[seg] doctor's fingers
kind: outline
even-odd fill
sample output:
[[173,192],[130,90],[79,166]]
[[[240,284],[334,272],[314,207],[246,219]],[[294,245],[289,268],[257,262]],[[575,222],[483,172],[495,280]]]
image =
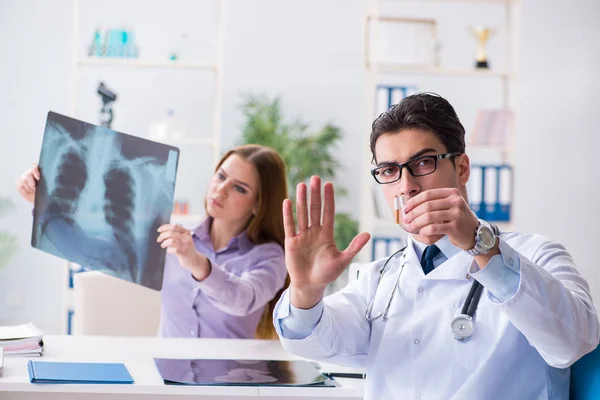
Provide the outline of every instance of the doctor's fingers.
[[321,226],[321,182],[320,177],[316,176],[312,176],[310,180],[310,187],[311,191],[310,200],[310,226]]
[[405,207],[407,212],[413,211],[412,209],[416,208],[420,205],[434,200],[450,198],[458,198],[462,197],[462,196],[459,190],[455,188],[440,188],[438,189],[432,189],[423,191],[406,201]]
[[425,236],[440,235],[445,235],[449,237],[452,243],[456,245],[453,239],[457,237],[458,234],[457,223],[455,220],[450,222],[439,222],[430,224],[423,227],[418,230],[418,234]]
[[285,199],[282,204],[283,221],[284,227],[285,237],[290,239],[294,237],[296,233],[296,231],[293,213],[292,207],[292,203],[290,199]]
[[323,219],[323,226],[329,229],[333,229],[335,214],[335,200],[333,184],[328,181],[324,186],[324,196]]
[[[419,216],[409,223],[405,224],[410,232],[418,232],[425,227],[429,225],[436,224],[443,224],[445,225],[456,220],[458,212],[454,209],[445,210],[435,211],[428,212]],[[424,234],[421,231],[420,234]]]
[[307,231],[308,227],[308,219],[307,196],[307,189],[305,183],[298,183],[296,191],[296,209],[298,228],[299,232]]
[[442,199],[431,200],[420,204],[409,212],[408,212],[403,216],[403,220],[405,223],[409,223],[426,214],[432,212],[436,211],[449,210],[452,208],[452,203],[447,197]]
[[345,266],[349,265],[352,260],[358,253],[368,242],[370,238],[370,233],[362,232],[353,238],[353,239],[346,249],[342,253],[342,262]]

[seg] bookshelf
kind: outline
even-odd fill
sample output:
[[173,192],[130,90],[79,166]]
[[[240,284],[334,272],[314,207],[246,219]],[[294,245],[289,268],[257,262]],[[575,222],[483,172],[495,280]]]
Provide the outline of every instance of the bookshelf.
[[[509,185],[502,184],[502,188],[510,192],[509,211],[512,200],[512,184],[513,138],[509,135],[506,143],[501,145],[471,144],[470,135],[478,112],[484,108],[512,110],[515,87],[517,22],[519,17],[519,0],[369,0],[363,24],[364,52],[363,56],[366,74],[366,130],[370,133],[372,120],[389,105],[414,92],[429,91],[439,93],[453,104],[467,131],[467,153],[470,157],[473,170],[482,169],[487,174],[496,166],[511,170],[511,181]],[[406,233],[383,214],[375,211],[388,206],[377,195],[368,171],[372,168],[370,150],[365,146],[361,179],[361,187],[373,189],[362,191],[360,201],[360,231],[372,232],[372,243],[359,254],[360,261],[371,261],[375,256],[376,250],[385,248],[391,253],[402,246],[406,238]],[[392,40],[382,36],[382,26],[395,21],[399,21],[429,26],[432,33],[432,43],[425,41],[411,47],[412,36],[404,43],[401,36],[395,36]],[[469,31],[470,25],[494,26],[495,32],[487,45],[490,62],[490,69],[476,69],[474,65],[477,40]],[[390,44],[404,45],[407,49],[416,48],[415,53],[420,59],[415,58],[417,65],[395,61],[394,54],[382,53],[382,49],[395,49]],[[473,187],[474,182],[470,182],[468,189],[470,199],[478,197],[482,189]],[[381,94],[381,89],[386,87],[404,90],[399,94]],[[510,221],[495,221],[503,231],[512,229]],[[433,47],[429,58],[419,50],[422,44]],[[490,187],[499,188],[494,181],[485,191],[489,198]],[[423,65],[423,60],[431,60]],[[478,182],[485,178],[477,177]],[[378,44],[386,43],[387,47]]]
[[[204,193],[212,175],[213,168],[220,156],[223,93],[222,84],[223,20],[223,0],[196,2],[192,0],[179,0],[146,2],[142,0],[72,0],[73,15],[72,28],[72,69],[69,91],[70,103],[69,112],[72,117],[98,124],[97,111],[101,108],[96,89],[98,83],[103,82],[118,94],[114,104],[115,116],[111,129],[179,147],[180,151],[175,200],[189,202],[189,214],[172,214],[171,221],[190,228],[199,224],[204,218]],[[97,31],[106,32],[116,29],[122,29],[135,35],[134,45],[138,47],[137,55],[130,58],[99,55],[90,50]],[[73,326],[73,275],[83,270],[79,265],[67,263],[66,268],[68,280],[63,298],[66,331],[70,334]],[[162,124],[167,127],[166,134],[156,135],[154,127]]]

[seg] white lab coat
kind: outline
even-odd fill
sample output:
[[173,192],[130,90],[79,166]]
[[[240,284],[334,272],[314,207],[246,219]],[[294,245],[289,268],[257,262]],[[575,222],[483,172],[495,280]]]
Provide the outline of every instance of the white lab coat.
[[293,340],[284,338],[278,321],[289,316],[289,298],[287,294],[282,298],[275,312],[276,326],[283,345],[288,351],[307,358],[350,366],[365,367],[367,371],[365,400],[390,399],[568,399],[569,365],[595,348],[599,341],[599,323],[587,283],[576,270],[572,258],[562,246],[538,235],[507,233],[501,235],[500,246],[503,262],[509,266],[517,260],[520,264],[520,280],[517,292],[505,302],[501,302],[485,289],[475,316],[475,332],[465,343],[455,340],[450,331],[451,320],[460,312],[478,270],[473,258],[464,252],[459,252],[425,276],[415,253],[411,238],[403,255],[390,261],[391,267],[380,282],[372,314],[385,310],[402,262],[405,266],[386,321],[380,318],[371,323],[366,321],[365,312],[374,292],[385,259],[363,266],[358,280],[325,299],[322,316],[310,335],[303,339]]

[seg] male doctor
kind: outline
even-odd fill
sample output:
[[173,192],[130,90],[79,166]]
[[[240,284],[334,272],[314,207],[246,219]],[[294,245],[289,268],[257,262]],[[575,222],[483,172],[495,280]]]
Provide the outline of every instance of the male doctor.
[[321,182],[317,176],[310,180],[310,205],[307,204],[307,188],[303,183],[297,186],[297,231],[290,200],[283,202],[286,262],[291,279],[290,288],[281,299],[274,314],[274,323],[284,348],[300,356],[326,362],[367,368],[366,399],[568,399],[570,366],[599,343],[599,323],[587,283],[578,272],[570,255],[563,246],[539,235],[497,231],[493,226],[478,218],[468,207],[466,188],[470,173],[470,162],[465,152],[464,129],[451,105],[443,97],[425,93],[407,97],[373,122],[370,144],[375,166],[372,173],[392,209],[396,196],[405,196],[401,226],[410,233],[405,250],[393,256],[361,267],[359,279],[333,295],[323,298],[324,288],[338,277],[369,239],[368,233],[359,233],[345,251],[338,251],[333,238],[334,202],[333,186],[328,182],[324,187],[324,204],[321,212]]

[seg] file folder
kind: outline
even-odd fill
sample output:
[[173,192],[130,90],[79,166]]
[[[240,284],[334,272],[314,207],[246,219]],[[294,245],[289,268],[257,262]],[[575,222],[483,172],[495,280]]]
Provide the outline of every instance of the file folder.
[[61,383],[92,384],[130,384],[134,382],[125,365],[121,363],[95,363],[55,362],[37,361],[29,360],[28,365],[29,375],[31,383],[52,383],[56,384]]

